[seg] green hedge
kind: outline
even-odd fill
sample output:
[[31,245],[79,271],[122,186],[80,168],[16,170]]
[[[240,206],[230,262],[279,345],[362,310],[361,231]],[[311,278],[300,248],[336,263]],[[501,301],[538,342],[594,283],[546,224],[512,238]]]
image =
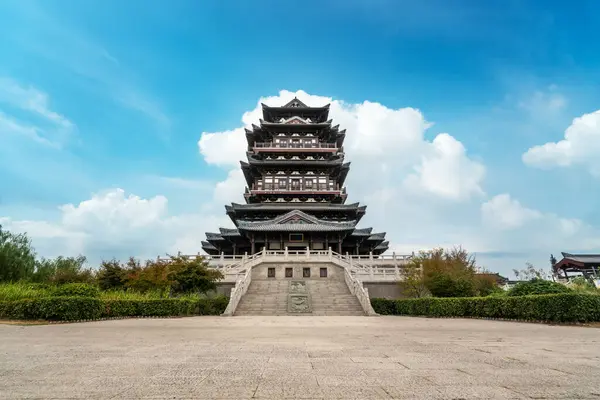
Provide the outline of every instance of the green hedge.
[[99,297],[100,293],[99,287],[85,283],[67,283],[55,287],[52,291],[52,296],[70,296],[93,297]]
[[384,315],[408,315],[438,317],[462,317],[493,318],[561,322],[585,322],[600,321],[600,295],[566,293],[562,294],[536,295],[515,297],[446,298],[428,298],[392,300],[377,298],[372,299],[373,308],[378,313]]
[[100,299],[85,297],[49,297],[45,298],[29,299],[0,302],[0,318],[22,320],[77,320],[96,319],[101,317],[103,308],[103,303]]
[[83,320],[116,317],[156,317],[202,315],[220,315],[225,309],[229,299],[221,296],[220,297],[201,299],[166,299],[144,300],[104,300],[88,297],[53,297],[0,302],[0,319],[26,320],[60,320],[64,321]]

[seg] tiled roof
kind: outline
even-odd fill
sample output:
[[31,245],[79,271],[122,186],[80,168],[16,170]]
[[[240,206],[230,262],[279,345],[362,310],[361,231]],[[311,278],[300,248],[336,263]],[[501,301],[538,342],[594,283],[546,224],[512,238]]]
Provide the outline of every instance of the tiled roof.
[[336,222],[321,220],[313,216],[298,210],[294,210],[270,220],[264,221],[238,221],[238,227],[240,230],[259,231],[282,231],[305,232],[309,231],[336,232],[351,230],[355,227],[357,221]]
[[240,236],[240,234],[238,230],[237,229],[219,228],[220,232],[221,232],[221,236]]
[[359,203],[345,204],[333,204],[329,203],[325,204],[315,203],[262,203],[244,204],[232,203],[232,205],[225,207],[233,210],[274,209],[287,208],[291,211],[295,209],[302,210],[329,210],[360,209],[366,208],[366,206],[359,206]]
[[572,254],[563,252],[562,254],[565,259],[571,260],[576,262],[585,263],[600,263],[600,254]]
[[363,228],[359,229],[355,229],[352,233],[352,236],[370,236],[373,228]]
[[377,246],[374,250],[387,250],[389,247],[389,243],[390,242],[386,241]]
[[205,241],[201,241],[202,248],[206,250],[218,250],[215,246],[210,243]]
[[384,232],[382,233],[376,233],[369,236],[367,240],[371,240],[373,241],[380,240],[384,240],[385,238],[386,233]]

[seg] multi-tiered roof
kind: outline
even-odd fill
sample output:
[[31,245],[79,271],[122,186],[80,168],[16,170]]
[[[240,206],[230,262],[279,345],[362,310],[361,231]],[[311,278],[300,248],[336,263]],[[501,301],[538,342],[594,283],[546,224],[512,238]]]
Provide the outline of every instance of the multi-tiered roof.
[[345,204],[347,195],[344,183],[349,170],[350,162],[344,162],[343,144],[346,133],[328,119],[329,105],[322,107],[309,107],[296,98],[282,107],[270,107],[262,104],[263,116],[258,125],[252,125],[252,130],[246,129],[247,149],[247,162],[240,162],[247,184],[244,196],[247,204],[235,204],[224,207],[237,229],[220,228],[220,233],[207,233],[207,241],[201,243],[208,254],[238,254],[259,252],[265,246],[269,249],[282,249],[286,247],[309,247],[313,249],[325,249],[331,246],[335,251],[356,254],[374,253],[379,254],[388,249],[384,233],[372,233],[372,228],[356,229],[356,225],[365,213],[366,207],[357,203]]

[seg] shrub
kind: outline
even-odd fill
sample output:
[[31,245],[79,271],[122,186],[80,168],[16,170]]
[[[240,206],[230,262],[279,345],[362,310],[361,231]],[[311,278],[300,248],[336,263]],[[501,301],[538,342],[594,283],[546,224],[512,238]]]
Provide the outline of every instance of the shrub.
[[199,315],[218,315],[222,314],[225,310],[229,302],[229,298],[225,296],[220,295],[210,298],[201,298],[196,301],[196,313]]
[[554,282],[535,278],[527,282],[523,282],[519,283],[508,291],[507,296],[515,296],[536,295],[545,294],[568,293],[573,291],[561,283]]
[[90,269],[84,267],[87,261],[86,257],[82,256],[74,257],[64,257],[60,256],[54,259],[42,259],[36,262],[36,268],[31,280],[35,282],[47,282],[55,284],[76,283],[74,282],[85,283],[93,283],[95,279],[94,272]]
[[0,284],[0,301],[13,301],[31,298],[51,297],[51,286],[43,284],[27,283],[18,282],[20,283]]
[[434,317],[465,317],[498,318],[560,322],[583,322],[600,321],[600,296],[587,294],[563,293],[557,294],[520,296],[465,298],[431,298],[390,300],[384,299],[372,299],[373,308],[377,313],[385,315],[414,315]]
[[89,284],[83,283],[70,283],[57,286],[52,291],[52,296],[71,296],[94,297],[99,297],[100,291],[98,287]]
[[221,296],[212,298],[149,299],[145,300],[115,299],[105,300],[88,297],[52,297],[11,301],[0,301],[0,318],[6,319],[29,320],[62,320],[66,321],[96,319],[103,317],[156,317],[202,315],[219,315],[226,309],[228,298]]
[[228,302],[228,298],[220,296],[213,298],[193,299],[189,298],[173,299],[157,299],[139,300],[119,299],[105,300],[103,316],[108,317],[133,316],[175,316],[198,315],[220,315],[225,309]]
[[78,297],[49,297],[45,298],[28,299],[0,302],[0,318],[24,320],[62,320],[66,321],[92,319],[96,319],[100,317],[102,313],[102,301],[94,298]]
[[[439,248],[426,252],[422,252],[417,256],[413,257],[407,271],[413,270],[422,272],[421,283],[418,277],[410,278],[405,285],[401,283],[402,286],[409,286],[408,291],[404,291],[409,295],[416,295],[416,297],[421,297],[428,292],[437,297],[451,297],[472,296],[476,295],[478,290],[475,278],[476,265],[475,260],[467,251],[461,248],[456,248],[449,250]],[[423,284],[424,288],[419,285]],[[427,291],[423,290],[425,287]]]

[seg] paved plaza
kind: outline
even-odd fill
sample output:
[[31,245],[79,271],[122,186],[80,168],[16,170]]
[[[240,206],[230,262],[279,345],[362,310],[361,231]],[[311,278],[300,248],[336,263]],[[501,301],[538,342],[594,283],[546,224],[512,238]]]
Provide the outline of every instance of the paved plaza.
[[141,398],[164,399],[279,399],[288,398],[321,399],[471,399],[573,398],[600,399],[600,329],[461,319],[433,319],[398,317],[200,317],[176,319],[140,319],[34,326],[0,325],[0,399],[39,398],[132,399]]

